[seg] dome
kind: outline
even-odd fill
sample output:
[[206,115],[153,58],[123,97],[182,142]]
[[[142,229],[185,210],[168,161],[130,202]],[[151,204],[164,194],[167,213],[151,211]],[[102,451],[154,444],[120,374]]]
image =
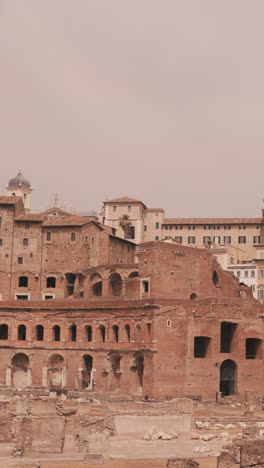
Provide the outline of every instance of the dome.
[[11,179],[8,184],[8,188],[16,188],[25,187],[30,189],[30,182],[26,179],[25,179],[21,172],[20,170],[16,177]]

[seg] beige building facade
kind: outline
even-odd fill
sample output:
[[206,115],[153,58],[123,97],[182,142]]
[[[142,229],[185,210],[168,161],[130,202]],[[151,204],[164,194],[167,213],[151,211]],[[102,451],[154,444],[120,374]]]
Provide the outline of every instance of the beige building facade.
[[136,243],[153,241],[154,240],[169,240],[189,246],[201,248],[205,246],[217,248],[224,247],[228,249],[228,263],[238,263],[253,260],[256,256],[256,246],[260,244],[261,240],[261,227],[264,222],[263,218],[170,218],[166,218],[165,213],[163,208],[147,208],[143,202],[129,197],[123,197],[105,201],[103,209],[103,223],[117,229],[117,234],[124,238],[124,233],[119,225],[120,219],[123,215],[127,215],[131,221],[133,236],[129,239]]

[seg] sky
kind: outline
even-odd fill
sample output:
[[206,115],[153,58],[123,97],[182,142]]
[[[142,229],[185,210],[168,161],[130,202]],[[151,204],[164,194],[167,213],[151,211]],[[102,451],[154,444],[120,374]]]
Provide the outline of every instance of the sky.
[[33,186],[32,205],[35,211],[52,205],[57,192],[60,206],[72,210],[100,210],[103,200],[126,195],[142,200],[149,207],[164,207],[167,216],[182,217],[260,216],[264,195],[264,59],[264,0],[0,0],[0,190],[3,194],[7,183],[20,169]]

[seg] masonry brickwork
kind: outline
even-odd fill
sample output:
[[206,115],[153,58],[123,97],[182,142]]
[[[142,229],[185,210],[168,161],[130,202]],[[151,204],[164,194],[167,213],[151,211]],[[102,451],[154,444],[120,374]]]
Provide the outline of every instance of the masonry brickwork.
[[92,218],[73,215],[55,207],[40,214],[26,213],[21,197],[0,197],[0,291],[2,300],[0,304],[0,385],[4,387],[30,387],[60,390],[82,390],[129,395],[147,399],[181,396],[212,398],[220,391],[224,395],[241,394],[249,389],[263,394],[263,331],[264,307],[252,297],[252,289],[239,284],[239,280],[229,272],[223,271],[209,249],[201,249],[157,241],[142,243],[137,246],[128,240],[117,237],[113,228],[101,224]]

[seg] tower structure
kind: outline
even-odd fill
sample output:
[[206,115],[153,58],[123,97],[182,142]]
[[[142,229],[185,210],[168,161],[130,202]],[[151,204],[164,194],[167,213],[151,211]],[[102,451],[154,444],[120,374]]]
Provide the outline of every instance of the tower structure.
[[31,210],[31,195],[32,189],[29,181],[25,178],[20,170],[16,177],[15,177],[11,179],[10,180],[6,189],[7,191],[7,195],[12,196],[18,196],[22,197],[26,213],[29,213]]

